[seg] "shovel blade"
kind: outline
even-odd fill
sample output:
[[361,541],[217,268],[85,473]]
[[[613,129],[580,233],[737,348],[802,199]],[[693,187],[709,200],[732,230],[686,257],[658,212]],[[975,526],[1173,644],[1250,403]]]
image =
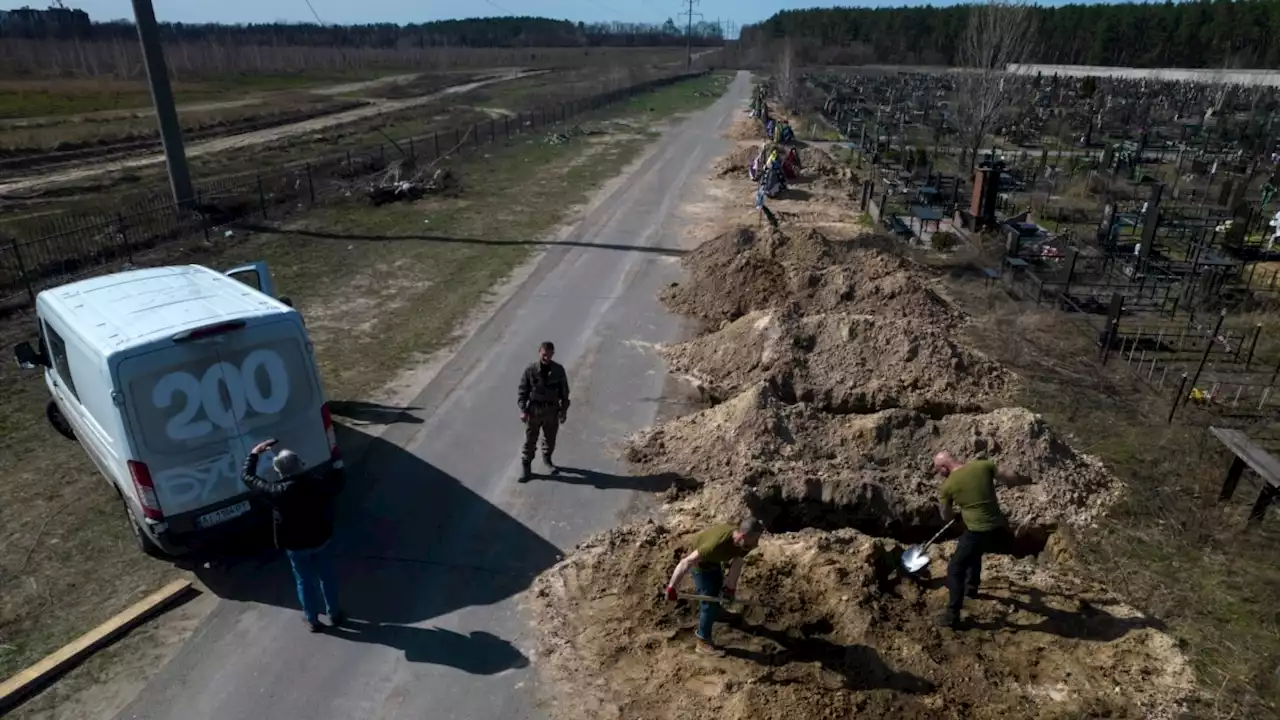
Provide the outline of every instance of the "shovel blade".
[[927,554],[923,548],[919,546],[912,546],[905,551],[902,557],[901,562],[902,567],[909,573],[914,573],[919,571],[929,564],[930,560]]

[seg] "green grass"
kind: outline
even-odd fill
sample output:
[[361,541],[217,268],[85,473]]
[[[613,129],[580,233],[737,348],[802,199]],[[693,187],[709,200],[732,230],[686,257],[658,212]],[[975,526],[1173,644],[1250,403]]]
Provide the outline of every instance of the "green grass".
[[[612,108],[581,124],[603,132],[559,145],[548,144],[540,134],[466,155],[455,167],[464,191],[456,197],[432,197],[375,208],[355,198],[311,211],[285,226],[264,231],[237,231],[236,242],[213,251],[200,240],[161,250],[149,263],[197,262],[220,268],[260,259],[268,261],[281,294],[290,296],[307,319],[329,399],[371,399],[406,367],[449,344],[457,327],[493,286],[531,256],[538,241],[643,150],[654,133],[636,131],[713,102],[714,96],[693,93],[718,86],[702,80],[663,89],[624,107]],[[134,550],[117,501],[79,448],[56,435],[42,419],[47,393],[40,377],[20,373],[12,362],[0,367],[0,507],[5,508],[0,566],[6,589],[0,599],[0,676],[7,676],[53,650],[177,574],[170,565],[148,559]],[[12,321],[0,328],[6,346],[30,334],[29,324]],[[96,669],[90,676],[102,681],[111,672]]]

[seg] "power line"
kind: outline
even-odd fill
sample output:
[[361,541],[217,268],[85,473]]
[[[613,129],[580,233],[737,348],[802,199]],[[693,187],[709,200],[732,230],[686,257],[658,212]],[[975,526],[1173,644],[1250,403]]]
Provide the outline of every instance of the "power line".
[[508,15],[513,16],[516,14],[503,7],[492,0],[485,0],[486,3],[491,6]]
[[304,0],[307,6],[310,10],[319,25],[325,25],[324,21],[320,17],[313,6],[310,0]]

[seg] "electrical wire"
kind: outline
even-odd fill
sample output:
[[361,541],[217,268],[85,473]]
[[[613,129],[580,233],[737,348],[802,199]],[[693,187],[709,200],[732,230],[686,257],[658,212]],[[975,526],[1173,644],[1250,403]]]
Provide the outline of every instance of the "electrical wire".
[[319,25],[325,25],[324,21],[320,17],[313,6],[310,0],[304,0],[304,1]]
[[485,0],[486,3],[504,13],[510,16],[514,16],[516,14],[511,11],[503,7],[492,0]]

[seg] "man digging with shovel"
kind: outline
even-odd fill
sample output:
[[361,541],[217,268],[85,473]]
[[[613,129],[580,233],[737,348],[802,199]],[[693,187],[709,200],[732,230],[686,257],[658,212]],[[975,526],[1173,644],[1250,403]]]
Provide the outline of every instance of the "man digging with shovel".
[[933,461],[934,470],[945,478],[939,490],[938,498],[943,521],[954,522],[956,505],[966,529],[960,538],[948,565],[947,584],[949,592],[948,607],[938,620],[941,625],[954,629],[959,623],[964,597],[977,598],[979,590],[983,555],[987,553],[1007,553],[1012,540],[1006,517],[1000,508],[996,494],[997,485],[1008,487],[1029,484],[1031,480],[1006,469],[1000,469],[991,460],[974,460],[962,464],[946,451],[937,454]]
[[[692,568],[695,587],[700,596],[733,600],[745,556],[756,546],[763,531],[763,526],[758,520],[748,517],[736,526],[727,523],[714,525],[698,534],[693,541],[694,550],[679,562],[664,591],[666,598],[674,602],[679,597],[677,589],[685,574]],[[700,652],[715,654],[719,653],[712,640],[712,633],[721,602],[702,600],[700,610],[696,648]],[[725,563],[729,566],[726,574],[724,567]]]

